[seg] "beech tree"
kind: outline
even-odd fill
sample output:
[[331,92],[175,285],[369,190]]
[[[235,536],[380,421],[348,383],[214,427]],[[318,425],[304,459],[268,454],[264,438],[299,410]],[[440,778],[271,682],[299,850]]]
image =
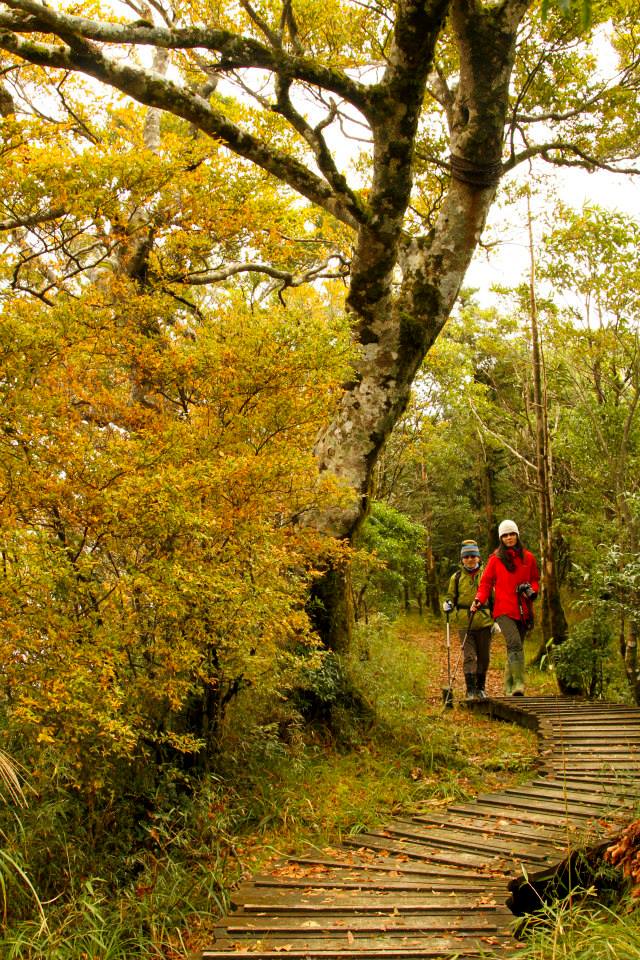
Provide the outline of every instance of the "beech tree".
[[[2,100],[3,115],[27,109],[28,91],[38,84],[39,97],[58,97],[65,77],[78,73],[182,122],[175,129],[189,151],[196,131],[239,159],[239,167],[258,169],[309,206],[309,214],[349,265],[348,308],[359,353],[338,413],[317,439],[315,452],[322,470],[335,474],[352,495],[338,507],[311,518],[314,524],[338,539],[350,538],[366,513],[373,467],[388,435],[406,406],[415,373],[449,315],[503,175],[535,157],[552,164],[636,172],[639,119],[634,5],[621,0],[593,8],[593,23],[606,28],[617,63],[613,77],[603,77],[589,33],[581,40],[582,20],[563,17],[531,0],[399,0],[389,8],[347,1],[321,5],[294,0],[208,4],[129,1],[118,16],[110,5],[71,6],[68,12],[34,0],[4,0],[0,5],[1,68],[6,84]],[[349,635],[348,594],[338,574],[325,580],[326,641],[339,650]],[[65,198],[36,196],[23,227],[64,214]],[[363,145],[353,172],[346,161],[355,139]],[[256,270],[244,252],[233,270]],[[562,1],[557,5],[567,12],[586,6]],[[146,233],[146,250],[154,244],[153,232]]]

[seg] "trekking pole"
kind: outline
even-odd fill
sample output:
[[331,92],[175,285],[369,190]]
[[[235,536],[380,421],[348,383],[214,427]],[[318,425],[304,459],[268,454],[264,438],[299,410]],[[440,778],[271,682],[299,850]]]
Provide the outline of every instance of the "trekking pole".
[[[461,643],[458,656],[454,670],[453,675],[449,677],[449,689],[451,700],[451,706],[453,699],[453,686],[462,657],[464,648],[476,612],[475,610],[470,614],[465,633]],[[446,699],[445,701],[443,709],[448,705]]]
[[449,610],[446,613],[446,638],[447,660],[447,677],[448,687],[442,690],[442,696],[445,709],[446,708],[453,708],[453,693],[452,688],[451,665],[450,629]]

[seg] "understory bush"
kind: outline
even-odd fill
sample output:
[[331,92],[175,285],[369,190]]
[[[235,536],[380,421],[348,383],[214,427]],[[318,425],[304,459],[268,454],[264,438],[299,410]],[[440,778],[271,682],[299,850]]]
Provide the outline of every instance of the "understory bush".
[[601,613],[597,612],[581,622],[572,626],[570,634],[565,642],[552,648],[552,662],[562,690],[569,693],[582,695],[592,699],[604,696],[606,689],[618,679],[614,665],[616,661],[613,640],[613,633],[610,623]]

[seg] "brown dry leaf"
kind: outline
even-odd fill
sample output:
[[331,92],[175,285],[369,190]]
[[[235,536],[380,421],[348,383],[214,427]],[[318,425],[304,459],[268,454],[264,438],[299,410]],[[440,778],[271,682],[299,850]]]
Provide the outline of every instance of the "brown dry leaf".
[[347,931],[347,940],[350,945],[352,945],[355,941],[354,935],[351,931]]

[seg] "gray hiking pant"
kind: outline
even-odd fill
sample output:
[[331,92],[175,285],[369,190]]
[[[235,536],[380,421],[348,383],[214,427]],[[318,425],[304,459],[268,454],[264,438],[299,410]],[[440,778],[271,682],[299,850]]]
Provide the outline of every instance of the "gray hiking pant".
[[524,656],[524,646],[523,646],[526,629],[523,622],[517,621],[506,615],[497,616],[496,622],[505,638],[507,653],[509,662]]

